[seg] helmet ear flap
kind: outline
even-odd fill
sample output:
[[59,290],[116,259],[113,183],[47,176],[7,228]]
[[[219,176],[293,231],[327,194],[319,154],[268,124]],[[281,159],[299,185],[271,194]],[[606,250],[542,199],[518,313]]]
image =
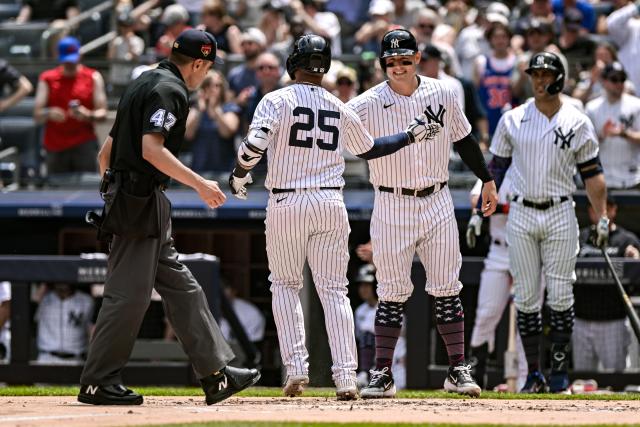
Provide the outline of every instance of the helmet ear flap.
[[386,68],[387,68],[385,59],[383,58],[379,58],[379,61],[381,69],[386,73]]
[[291,56],[289,56],[286,60],[286,69],[289,76],[291,80],[295,80],[295,69],[293,64],[291,60]]
[[546,88],[546,90],[549,94],[554,95],[561,92],[564,87],[564,73],[558,73],[556,77],[556,80]]

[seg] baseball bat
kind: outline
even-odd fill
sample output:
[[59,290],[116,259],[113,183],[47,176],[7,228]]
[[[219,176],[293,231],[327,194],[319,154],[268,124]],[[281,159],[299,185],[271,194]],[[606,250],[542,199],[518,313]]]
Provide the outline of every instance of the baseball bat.
[[605,259],[605,260],[617,286],[618,291],[623,299],[625,311],[630,321],[633,330],[637,339],[640,343],[640,320],[633,306],[629,297],[624,289],[611,261],[609,256],[606,251],[606,247],[602,247],[601,250]]
[[515,305],[511,297],[509,305],[509,327],[508,344],[507,349],[504,354],[504,370],[507,387],[507,391],[511,393],[517,392],[516,385],[517,387],[518,365],[518,356],[516,350],[516,312]]

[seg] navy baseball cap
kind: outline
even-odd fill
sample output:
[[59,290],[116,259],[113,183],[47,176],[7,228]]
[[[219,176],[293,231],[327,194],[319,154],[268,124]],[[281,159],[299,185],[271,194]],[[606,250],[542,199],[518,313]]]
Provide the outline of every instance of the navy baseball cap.
[[64,37],[59,41],[58,46],[58,59],[60,63],[78,63],[80,56],[80,44],[79,40],[73,37]]
[[421,58],[422,60],[433,59],[443,60],[443,56],[441,51],[439,48],[432,44],[427,44],[424,48],[422,52],[422,56]]
[[205,31],[193,29],[189,29],[182,32],[175,40],[172,47],[172,52],[176,52],[195,59],[199,59],[208,60],[214,62],[221,62],[216,60],[217,46],[215,37],[211,34]]

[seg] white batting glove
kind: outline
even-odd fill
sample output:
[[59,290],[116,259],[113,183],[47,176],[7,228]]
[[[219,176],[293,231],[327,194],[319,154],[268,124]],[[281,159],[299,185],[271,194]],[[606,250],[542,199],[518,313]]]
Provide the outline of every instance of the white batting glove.
[[599,248],[603,248],[607,246],[609,234],[609,219],[606,217],[601,217],[596,226],[596,239],[595,243]]
[[248,173],[243,177],[239,177],[235,176],[232,171],[229,179],[229,183],[231,190],[232,194],[239,199],[246,200],[248,195],[246,185],[251,184],[253,181],[250,173]]
[[426,115],[422,113],[421,115],[413,119],[405,130],[405,131],[409,136],[409,144],[419,142],[423,142],[426,138],[427,133],[426,122]]
[[481,230],[483,219],[478,213],[474,213],[470,219],[467,226],[466,235],[466,240],[468,248],[473,248],[476,246],[477,238],[481,234]]

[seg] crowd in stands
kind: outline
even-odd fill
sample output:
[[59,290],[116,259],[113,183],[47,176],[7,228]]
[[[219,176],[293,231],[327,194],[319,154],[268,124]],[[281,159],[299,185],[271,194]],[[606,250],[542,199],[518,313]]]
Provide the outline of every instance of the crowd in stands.
[[[48,50],[60,65],[41,73],[35,86],[4,59],[0,61],[0,115],[27,96],[35,96],[33,117],[42,127],[42,145],[48,173],[97,172],[96,155],[100,142],[96,137],[95,124],[109,120],[108,97],[117,97],[131,80],[169,54],[176,36],[191,26],[207,30],[217,38],[220,60],[191,99],[183,160],[196,171],[224,182],[234,163],[236,148],[246,131],[259,101],[268,93],[290,83],[284,64],[296,37],[309,32],[330,39],[334,61],[323,84],[344,103],[385,79],[377,60],[382,35],[393,28],[407,28],[415,35],[422,53],[419,73],[446,82],[455,92],[485,152],[502,113],[529,100],[533,93],[525,70],[532,55],[545,50],[559,54],[568,73],[562,101],[574,104],[592,119],[600,140],[600,156],[609,188],[640,190],[640,77],[640,5],[628,0],[513,0],[501,2],[450,0],[176,0],[116,0],[107,27],[115,31],[102,58],[111,61],[103,73],[85,65],[80,46],[89,42],[76,33],[79,26],[73,19],[85,9],[77,0],[24,0],[16,16],[1,25],[22,25],[34,21],[46,22],[56,29]],[[624,369],[629,337],[620,303],[607,291],[595,287],[576,293],[575,368],[594,369],[599,365],[619,371]],[[44,294],[37,317],[45,320],[53,308],[73,304],[83,308],[68,319],[85,335],[92,303],[71,288],[55,287]],[[616,204],[612,198],[609,205],[612,228],[612,256],[639,258],[640,241],[615,223]],[[56,352],[80,358],[86,349],[86,334],[75,347],[61,350],[46,339],[39,345],[40,357],[56,358]],[[368,176],[366,161],[347,155],[346,178],[367,184]],[[375,308],[375,292],[366,279],[359,294],[363,303],[355,319],[367,319]],[[363,373],[371,337],[365,324],[358,325]],[[370,244],[358,248],[358,257],[370,261]],[[5,291],[0,292],[0,326],[5,319]],[[592,255],[586,237],[581,240],[581,256]],[[610,311],[594,310],[591,303],[597,299]],[[259,175],[267,170],[258,166],[253,172]],[[5,336],[0,328],[0,351]],[[251,340],[263,339],[258,330]],[[607,354],[599,353],[603,347],[612,351]]]

